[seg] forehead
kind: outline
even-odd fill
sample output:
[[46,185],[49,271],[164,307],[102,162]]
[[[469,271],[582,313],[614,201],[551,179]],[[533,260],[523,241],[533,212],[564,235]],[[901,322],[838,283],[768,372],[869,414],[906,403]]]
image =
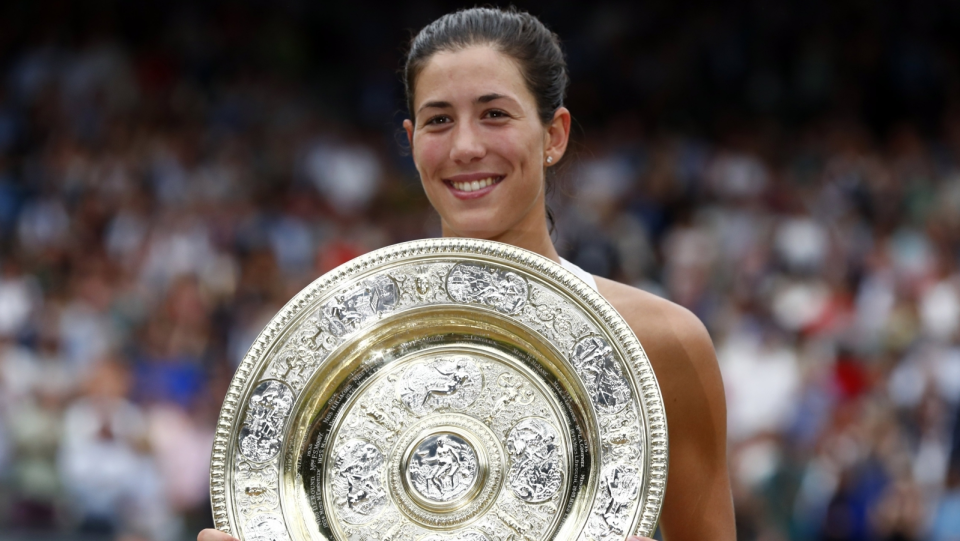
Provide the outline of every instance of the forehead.
[[415,108],[425,101],[439,100],[454,103],[460,100],[473,100],[479,96],[496,93],[512,96],[525,105],[534,104],[534,98],[527,88],[518,64],[511,57],[488,46],[474,46],[462,50],[438,52],[431,57],[417,78],[414,99]]

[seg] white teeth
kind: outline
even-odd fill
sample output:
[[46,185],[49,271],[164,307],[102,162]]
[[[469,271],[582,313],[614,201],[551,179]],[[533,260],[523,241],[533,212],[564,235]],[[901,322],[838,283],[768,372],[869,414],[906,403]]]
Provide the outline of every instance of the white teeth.
[[453,187],[459,191],[470,192],[479,190],[495,183],[498,177],[489,177],[489,178],[467,182],[452,182]]

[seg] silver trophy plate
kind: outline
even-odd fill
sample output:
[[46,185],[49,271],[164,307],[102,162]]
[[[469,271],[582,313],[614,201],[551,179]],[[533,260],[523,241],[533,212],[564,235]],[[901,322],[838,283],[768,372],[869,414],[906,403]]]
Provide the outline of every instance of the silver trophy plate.
[[211,464],[211,497],[216,528],[245,540],[307,540],[482,541],[568,539],[621,540],[632,534],[651,535],[659,517],[667,474],[667,432],[661,394],[649,361],[630,327],[600,295],[566,269],[536,254],[497,242],[444,238],[399,244],[364,255],[324,275],[298,294],[266,326],[238,368],[227,393],[218,423]]

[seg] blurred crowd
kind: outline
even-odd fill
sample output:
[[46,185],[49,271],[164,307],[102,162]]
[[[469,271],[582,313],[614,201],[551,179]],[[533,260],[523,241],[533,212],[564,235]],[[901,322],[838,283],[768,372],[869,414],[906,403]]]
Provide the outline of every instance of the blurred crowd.
[[[369,70],[327,60],[303,61],[306,31],[233,13],[175,14],[159,22],[159,42],[92,17],[88,29],[63,37],[65,24],[33,23],[22,29],[10,10],[0,19],[0,530],[168,541],[191,538],[209,522],[208,463],[218,409],[234,370],[264,324],[291,297],[319,275],[368,250],[438,234],[439,225],[397,140],[399,56],[371,56]],[[955,49],[915,40],[904,44],[902,118],[876,116],[873,104],[856,110],[870,88],[828,83],[830,52],[842,51],[826,30],[815,37],[797,63],[799,98],[788,98],[787,83],[763,69],[751,76],[745,67],[738,87],[722,87],[737,65],[738,24],[701,25],[709,17],[690,17],[718,56],[702,68],[720,78],[714,81],[743,103],[723,101],[723,92],[710,97],[725,107],[687,130],[687,119],[674,129],[659,125],[665,119],[626,105],[623,87],[584,72],[605,46],[620,46],[631,33],[615,3],[600,3],[582,34],[558,29],[568,44],[574,83],[570,108],[585,110],[570,155],[550,178],[554,236],[562,255],[595,273],[663,295],[695,312],[712,332],[727,391],[731,472],[740,540],[960,540],[960,102]],[[628,39],[638,63],[625,75],[651,107],[669,107],[662,90],[697,81],[659,70],[683,58],[684,39],[669,36],[676,49]],[[271,61],[240,62],[230,54],[233,42],[267,43]],[[546,21],[568,26],[576,13],[543,6]],[[417,28],[445,9],[414,9],[407,27]],[[391,54],[401,41],[394,30],[385,46],[373,30],[359,33]],[[853,39],[866,56],[884,33]],[[600,111],[607,90],[625,107]],[[810,112],[810,121],[791,122],[790,115]],[[342,78],[359,80],[344,92]]]

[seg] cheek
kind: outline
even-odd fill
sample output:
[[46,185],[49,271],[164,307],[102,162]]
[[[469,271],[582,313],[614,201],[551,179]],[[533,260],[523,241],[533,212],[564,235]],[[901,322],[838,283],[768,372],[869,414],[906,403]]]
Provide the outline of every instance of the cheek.
[[542,168],[539,162],[539,150],[536,143],[529,135],[515,132],[508,132],[490,141],[489,151],[503,157],[511,166],[511,171],[514,175],[517,188],[525,191],[536,191],[542,181]]
[[415,138],[414,147],[414,160],[422,176],[429,177],[433,175],[449,153],[445,141],[438,137],[425,136],[423,137]]

